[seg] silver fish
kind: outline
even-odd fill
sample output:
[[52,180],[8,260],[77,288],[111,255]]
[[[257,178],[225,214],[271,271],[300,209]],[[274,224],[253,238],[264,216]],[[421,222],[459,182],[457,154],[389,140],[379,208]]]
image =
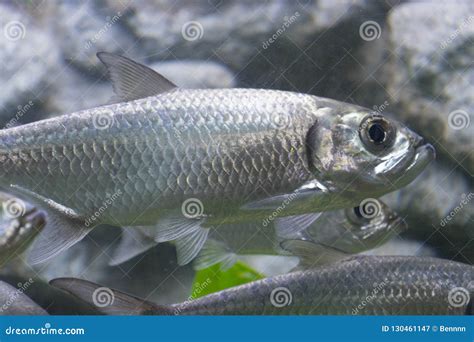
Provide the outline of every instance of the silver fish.
[[[107,314],[193,315],[289,315],[352,315],[461,315],[473,313],[472,296],[474,289],[474,266],[435,258],[383,256],[358,256],[338,263],[302,272],[296,272],[264,279],[228,289],[186,302],[167,306],[155,304],[142,299],[125,294],[119,291],[114,291],[114,305],[98,309]],[[92,302],[92,295],[99,285],[78,279],[65,278],[53,280],[51,284],[77,296],[88,303]]]
[[398,122],[364,108],[315,96],[275,90],[249,89],[180,89],[153,70],[120,56],[102,53],[99,57],[108,68],[119,103],[107,105],[0,131],[0,187],[36,202],[40,207],[48,210],[49,223],[35,241],[30,254],[31,264],[49,259],[80,240],[99,223],[121,226],[146,226],[154,231],[155,237],[159,242],[175,240],[180,264],[185,264],[194,258],[205,242],[210,229],[224,223],[255,222],[276,214],[276,225],[282,230],[304,230],[316,217],[315,212],[354,206],[366,197],[377,197],[410,183],[434,157],[434,149],[419,136]]
[[6,283],[7,282],[0,281],[0,315],[48,315],[48,313],[26,295],[25,296],[23,287],[30,283],[21,284],[20,282],[18,288],[16,288]]
[[208,240],[195,261],[195,268],[200,269],[206,268],[220,262],[223,269],[230,267],[237,260],[239,255],[248,255],[263,254],[267,255],[290,254],[300,258],[300,267],[306,268],[347,258],[352,254],[359,253],[379,246],[400,232],[404,231],[407,227],[400,217],[381,201],[377,201],[380,206],[380,210],[372,216],[362,216],[358,207],[325,212],[303,232],[292,237],[279,237],[272,224],[256,226],[251,224],[223,225],[210,232]]
[[33,239],[41,230],[45,223],[45,213],[28,203],[7,193],[0,192],[0,267],[9,261],[22,254],[25,249],[29,246]]

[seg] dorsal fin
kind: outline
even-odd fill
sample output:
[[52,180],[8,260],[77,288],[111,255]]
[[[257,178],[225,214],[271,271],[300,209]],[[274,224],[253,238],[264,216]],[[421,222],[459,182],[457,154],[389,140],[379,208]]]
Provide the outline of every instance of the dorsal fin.
[[110,77],[117,100],[122,101],[130,101],[155,95],[169,91],[178,87],[173,83],[152,69],[123,56],[105,52],[100,52],[96,55],[106,67]]

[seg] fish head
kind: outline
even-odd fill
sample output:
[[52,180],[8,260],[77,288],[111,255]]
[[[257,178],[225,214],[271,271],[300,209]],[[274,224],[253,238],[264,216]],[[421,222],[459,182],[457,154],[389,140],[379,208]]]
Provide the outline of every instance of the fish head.
[[406,230],[407,226],[404,220],[388,206],[383,202],[379,200],[371,199],[371,202],[367,201],[356,207],[344,209],[344,226],[346,230],[350,232],[354,240],[361,242],[367,249],[372,248],[386,241],[390,238]]
[[319,181],[337,190],[356,193],[363,198],[369,195],[381,195],[400,188],[410,183],[435,157],[435,151],[432,145],[425,142],[423,138],[402,124],[384,115],[359,107],[353,106],[347,112],[334,115],[327,115],[318,119],[318,127],[313,134],[308,134],[308,140],[310,165]]
[[12,254],[13,252],[18,253],[28,246],[34,237],[39,233],[46,223],[46,213],[34,206],[15,197],[5,193],[0,192],[0,263],[4,255]]

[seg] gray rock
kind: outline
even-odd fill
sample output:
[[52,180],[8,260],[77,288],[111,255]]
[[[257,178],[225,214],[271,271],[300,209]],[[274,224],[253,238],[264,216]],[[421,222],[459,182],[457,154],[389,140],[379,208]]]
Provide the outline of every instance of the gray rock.
[[105,80],[88,77],[84,77],[83,73],[79,72],[73,68],[64,66],[64,70],[60,77],[51,82],[51,88],[54,90],[48,98],[46,102],[49,117],[59,115],[70,113],[77,111],[102,105],[109,103],[113,95],[113,90],[111,84]]
[[[147,53],[155,56],[170,55],[180,58],[218,58],[235,69],[240,70],[262,51],[271,46],[275,41],[282,40],[290,44],[286,49],[296,49],[295,45],[303,46],[309,38],[324,32],[338,23],[353,17],[368,8],[380,8],[374,2],[361,0],[353,1],[334,1],[326,0],[303,3],[295,1],[276,0],[267,2],[232,0],[234,1],[196,1],[176,4],[173,0],[159,1],[146,0],[130,3],[131,15],[125,18],[125,22],[142,44]],[[115,1],[109,0],[108,4],[112,7]]]
[[435,245],[444,255],[453,257],[457,252],[465,249],[469,240],[474,234],[474,190],[471,183],[466,180],[463,173],[459,169],[443,166],[435,161],[417,179],[408,186],[395,193],[384,196],[383,200],[403,217],[408,224],[406,235],[428,244]]
[[0,124],[3,128],[6,124],[13,125],[22,122],[34,120],[43,99],[50,90],[47,86],[47,80],[58,60],[59,53],[47,32],[36,26],[31,18],[17,11],[12,7],[0,4],[0,12],[2,16],[0,39],[0,83],[2,87],[0,94]]
[[123,26],[123,19],[128,9],[123,5],[118,5],[113,10],[106,7],[98,7],[98,4],[91,1],[81,2],[67,1],[69,2],[59,2],[50,15],[61,19],[55,21],[54,29],[58,36],[58,42],[62,49],[65,59],[82,70],[94,74],[101,68],[101,63],[96,57],[97,51],[103,51],[119,53],[124,53],[130,56],[134,54],[135,41]]
[[445,3],[433,2],[407,3],[395,8],[391,13],[388,20],[390,31],[390,48],[393,52],[390,65],[390,74],[387,89],[393,100],[400,109],[399,113],[403,119],[410,122],[424,135],[435,143],[438,152],[448,160],[463,167],[465,171],[472,176],[474,172],[474,155],[472,151],[474,135],[474,94],[472,86],[474,79],[474,3],[470,0]]
[[151,67],[180,87],[187,88],[229,88],[235,86],[235,78],[231,71],[226,67],[214,62],[207,62],[195,60],[185,60],[181,61],[171,61],[152,64]]

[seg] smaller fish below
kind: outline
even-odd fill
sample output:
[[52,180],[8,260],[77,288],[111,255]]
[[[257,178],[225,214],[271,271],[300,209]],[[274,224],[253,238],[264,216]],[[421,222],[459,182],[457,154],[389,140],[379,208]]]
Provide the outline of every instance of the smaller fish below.
[[[301,271],[267,278],[221,291],[196,299],[173,305],[159,305],[119,291],[107,288],[109,295],[113,300],[111,305],[98,308],[103,314],[118,315],[307,315],[473,315],[474,277],[474,266],[442,259],[417,257],[375,256],[358,256],[332,265],[326,265],[307,271]],[[50,284],[80,298],[90,304],[94,302],[95,294],[101,286],[84,280],[72,278],[53,279]]]
[[18,198],[4,192],[0,192],[0,267],[22,253],[28,247],[35,237],[42,229],[46,221],[46,214],[34,206]]
[[[209,232],[208,239],[194,261],[195,269],[203,269],[219,263],[224,270],[232,266],[243,255],[292,255],[300,258],[300,267],[309,268],[313,266],[340,260],[350,256],[379,246],[407,228],[402,219],[384,203],[378,200],[372,199],[378,210],[368,215],[358,207],[318,213],[318,218],[303,231],[289,232],[274,222],[267,222],[223,225]],[[158,243],[144,230],[140,231],[135,228],[123,228],[120,241],[113,251],[110,265],[117,265],[128,260],[154,246]]]
[[48,313],[31,299],[24,293],[26,287],[31,283],[27,282],[25,284],[19,283],[17,288],[14,287],[6,283],[7,282],[0,281],[0,315],[48,315]]

